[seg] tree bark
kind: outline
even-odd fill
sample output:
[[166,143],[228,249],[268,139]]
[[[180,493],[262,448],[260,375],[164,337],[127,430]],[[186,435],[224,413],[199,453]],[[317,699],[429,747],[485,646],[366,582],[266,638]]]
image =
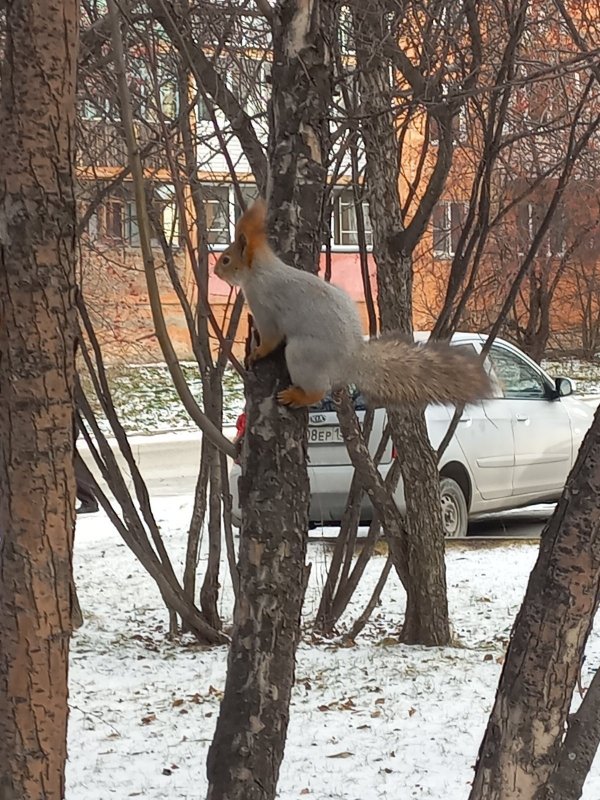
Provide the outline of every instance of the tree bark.
[[596,413],[594,422],[585,439],[556,511],[543,532],[539,556],[530,578],[524,601],[514,626],[494,705],[480,750],[470,800],[540,800],[554,795],[544,793],[559,758],[570,706],[585,647],[597,608],[600,585],[600,510],[597,499],[600,493],[600,413]]
[[[300,632],[300,617],[308,573],[305,565],[308,524],[309,486],[306,464],[307,411],[292,411],[276,404],[276,391],[290,383],[281,349],[257,365],[246,378],[247,426],[243,444],[240,495],[242,515],[239,558],[240,593],[237,599],[225,690],[215,735],[208,757],[209,800],[274,800],[284,750],[295,667],[295,654]],[[327,42],[332,33],[331,4],[314,0],[280,0],[273,8],[273,91],[269,149],[271,179],[269,189],[270,227],[276,249],[283,258],[296,267],[317,272],[320,249],[328,151],[328,112],[331,96],[331,58]]]
[[583,791],[584,784],[597,752],[600,741],[600,670],[597,670],[577,712],[569,717],[568,728],[560,752],[559,758],[547,783],[540,794],[539,800],[579,800]]
[[72,547],[75,518],[75,488],[73,458],[76,221],[73,178],[73,139],[78,31],[78,4],[74,1],[16,0],[6,6],[6,47],[1,86],[0,123],[2,154],[0,161],[0,439],[0,697],[0,798],[4,800],[63,799],[66,755],[68,658],[72,605]]
[[389,414],[393,439],[398,452],[404,485],[408,539],[406,550],[405,580],[407,595],[406,610],[400,639],[407,644],[444,645],[450,644],[450,632],[445,565],[445,543],[441,512],[440,488],[437,455],[430,445],[424,413],[417,409],[390,410]]
[[222,625],[218,609],[219,585],[219,574],[222,548],[221,543],[221,480],[220,455],[214,446],[210,455],[210,479],[208,532],[208,556],[204,578],[200,593],[201,609],[209,624],[217,630],[221,629]]
[[242,454],[244,469],[240,484],[240,500],[243,513],[239,555],[240,593],[234,612],[234,623],[225,690],[214,740],[208,757],[209,800],[263,800],[274,797],[287,731],[290,698],[294,677],[295,653],[300,631],[300,615],[308,573],[305,563],[309,488],[306,466],[306,413],[286,412],[287,419],[279,424],[274,434],[270,421],[279,414],[273,392],[273,382],[286,380],[279,360],[270,359],[261,369],[248,375],[248,419]]

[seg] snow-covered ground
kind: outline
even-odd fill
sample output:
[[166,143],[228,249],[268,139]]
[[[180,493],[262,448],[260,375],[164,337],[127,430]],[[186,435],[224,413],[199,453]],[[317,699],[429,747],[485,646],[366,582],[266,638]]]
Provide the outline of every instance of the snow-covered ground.
[[558,360],[546,360],[542,362],[543,368],[553,376],[565,376],[574,379],[576,383],[576,393],[584,395],[596,395],[600,394],[600,361],[585,361],[575,358],[563,358]]
[[[504,649],[536,554],[536,546],[525,544],[482,549],[454,544],[447,555],[450,606],[457,644],[454,648],[411,648],[394,644],[405,601],[397,580],[391,577],[380,607],[356,646],[300,644],[287,747],[279,787],[281,800],[300,798],[362,800],[429,798],[436,800],[464,800],[468,795],[472,769],[498,681]],[[79,519],[76,536],[76,577],[86,624],[73,638],[71,662],[71,706],[67,800],[103,800],[142,797],[148,800],[204,800],[206,790],[205,761],[217,716],[225,676],[226,648],[203,649],[190,642],[170,643],[165,640],[166,617],[157,590],[102,513]],[[157,499],[156,510],[170,551],[179,564],[192,503],[186,497]],[[307,617],[313,616],[326,573],[327,544],[312,542],[309,554],[313,567],[306,605]],[[363,608],[385,561],[375,556],[346,619],[350,622]],[[593,635],[582,679],[585,686],[600,662],[600,635]],[[586,785],[585,800],[600,798],[600,765],[597,761]],[[228,617],[232,592],[225,576],[223,611]]]

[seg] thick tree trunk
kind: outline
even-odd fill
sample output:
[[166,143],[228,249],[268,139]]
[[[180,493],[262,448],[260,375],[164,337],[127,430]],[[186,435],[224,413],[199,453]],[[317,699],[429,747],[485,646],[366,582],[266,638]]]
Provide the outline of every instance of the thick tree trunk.
[[[275,798],[277,781],[285,744],[301,612],[308,572],[305,564],[308,523],[309,485],[306,466],[306,411],[290,411],[276,404],[276,391],[290,383],[281,350],[261,363],[247,377],[247,426],[243,449],[240,494],[242,513],[239,560],[240,590],[234,613],[234,626],[223,702],[208,759],[209,800],[271,800]],[[273,91],[270,148],[271,183],[268,201],[274,243],[281,256],[296,267],[316,271],[320,250],[328,145],[327,114],[331,96],[331,60],[327,43],[332,31],[330,4],[313,0],[280,0],[273,8]]]
[[[373,254],[377,268],[379,313],[382,331],[401,331],[412,336],[412,254],[405,249],[403,214],[399,194],[399,147],[391,98],[390,65],[383,55],[382,44],[390,33],[383,3],[376,0],[354,5],[357,59],[360,76],[361,122],[365,148],[369,209],[373,232]],[[407,595],[407,612],[402,636],[405,641],[415,644],[436,645],[448,644],[450,640],[444,557],[444,540],[436,456],[429,443],[423,410],[407,409],[390,415],[391,435],[398,453],[406,497],[408,542],[405,575]]]
[[78,5],[75,1],[15,0],[6,6],[6,51],[2,77],[0,111],[2,154],[0,161],[0,443],[0,715],[0,799],[7,800],[64,798],[64,768],[66,756],[68,655],[72,605],[72,547],[74,524],[73,410],[75,362],[75,206],[73,186],[73,133],[78,30]]
[[531,575],[523,604],[514,626],[494,705],[480,751],[470,800],[537,800],[558,795],[545,794],[545,788],[558,762],[572,697],[587,641],[597,607],[600,587],[600,508],[597,501],[600,491],[600,413],[598,413],[585,439],[557,509],[543,532],[539,556]]
[[306,413],[288,413],[284,424],[279,424],[274,439],[271,421],[279,414],[273,392],[273,383],[287,380],[278,360],[270,359],[260,370],[248,376],[248,418],[243,454],[244,474],[240,482],[240,499],[243,511],[238,568],[240,576],[240,595],[234,612],[234,625],[225,689],[215,736],[208,758],[209,800],[264,800],[275,797],[279,769],[283,754],[288,722],[290,697],[294,676],[295,653],[300,629],[300,616],[308,572],[305,562],[309,487],[306,469]]

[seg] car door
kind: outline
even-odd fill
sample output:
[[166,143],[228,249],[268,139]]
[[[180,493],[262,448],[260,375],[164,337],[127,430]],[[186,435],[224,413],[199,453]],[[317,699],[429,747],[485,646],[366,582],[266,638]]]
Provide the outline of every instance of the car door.
[[[511,497],[513,489],[514,467],[514,444],[511,412],[503,402],[499,402],[498,396],[503,396],[497,392],[493,399],[467,405],[464,409],[457,427],[455,435],[468,463],[476,486],[482,498],[488,500]],[[458,346],[480,353],[480,343],[461,344]]]
[[513,481],[513,495],[530,495],[542,498],[560,494],[571,466],[572,452],[572,439],[570,419],[567,411],[546,377],[535,364],[518,351],[503,344],[493,344],[488,357],[490,372],[499,396],[493,403],[503,403],[511,420],[515,453]]

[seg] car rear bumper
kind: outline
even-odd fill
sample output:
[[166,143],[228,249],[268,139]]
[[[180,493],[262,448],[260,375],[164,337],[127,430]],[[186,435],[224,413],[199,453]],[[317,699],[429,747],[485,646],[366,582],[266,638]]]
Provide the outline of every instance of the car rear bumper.
[[[309,467],[309,476],[311,491],[311,501],[309,511],[309,520],[311,524],[323,525],[339,522],[345,509],[350,485],[353,477],[354,469],[350,464],[336,467]],[[241,524],[241,518],[239,501],[238,482],[241,472],[239,465],[234,465],[230,473],[230,489],[232,497],[232,523],[238,528]],[[373,512],[371,502],[365,496],[361,504],[361,522],[371,521]],[[404,494],[401,480],[394,495],[396,503],[401,511],[405,510]],[[384,479],[387,475],[390,465],[383,465],[379,471]]]

